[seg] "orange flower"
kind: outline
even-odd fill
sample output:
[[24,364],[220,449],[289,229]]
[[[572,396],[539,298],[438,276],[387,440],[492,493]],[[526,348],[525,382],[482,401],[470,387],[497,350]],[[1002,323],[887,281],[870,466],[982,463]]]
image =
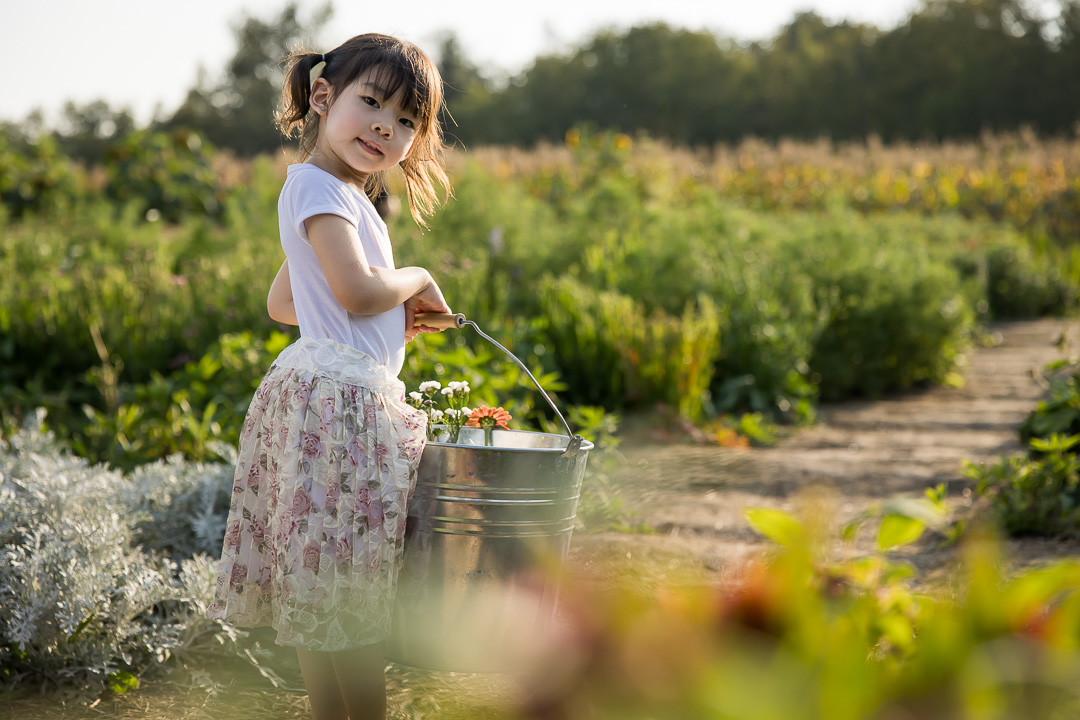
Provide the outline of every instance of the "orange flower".
[[511,415],[501,407],[495,408],[483,406],[472,411],[466,424],[469,426],[490,429],[497,426],[508,429],[507,422],[512,419]]

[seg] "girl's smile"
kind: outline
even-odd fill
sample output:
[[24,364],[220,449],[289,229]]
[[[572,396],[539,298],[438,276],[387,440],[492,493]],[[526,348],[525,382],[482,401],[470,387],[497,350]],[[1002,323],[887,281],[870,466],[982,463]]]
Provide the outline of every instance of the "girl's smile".
[[358,141],[363,149],[373,155],[380,156],[384,154],[380,148],[375,144],[367,141],[362,138],[358,138]]

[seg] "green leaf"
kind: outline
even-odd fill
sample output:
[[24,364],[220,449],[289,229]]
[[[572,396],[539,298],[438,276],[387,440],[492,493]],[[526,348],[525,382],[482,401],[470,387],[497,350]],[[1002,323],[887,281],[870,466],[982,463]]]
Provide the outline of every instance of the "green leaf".
[[137,677],[130,673],[125,671],[119,671],[109,675],[107,679],[109,688],[114,692],[118,694],[123,694],[138,687],[138,681]]
[[877,544],[880,550],[885,550],[913,542],[919,538],[925,528],[925,524],[921,520],[901,515],[887,515],[883,520],[878,533]]
[[1037,412],[1033,420],[1032,427],[1036,434],[1044,436],[1066,431],[1080,415],[1080,411],[1069,406],[1051,411]]
[[883,503],[880,514],[884,517],[891,516],[898,516],[918,520],[924,525],[935,529],[939,529],[947,524],[947,511],[943,505],[926,498],[897,497],[890,499]]
[[1051,453],[1056,451],[1061,452],[1067,451],[1080,442],[1080,436],[1076,435],[1067,436],[1055,434],[1050,437],[1045,439],[1041,438],[1032,438],[1030,442],[1030,447],[1037,451]]
[[766,508],[749,508],[744,513],[745,518],[756,531],[767,538],[784,546],[793,546],[802,541],[804,535],[802,526],[796,518],[790,514],[781,510]]

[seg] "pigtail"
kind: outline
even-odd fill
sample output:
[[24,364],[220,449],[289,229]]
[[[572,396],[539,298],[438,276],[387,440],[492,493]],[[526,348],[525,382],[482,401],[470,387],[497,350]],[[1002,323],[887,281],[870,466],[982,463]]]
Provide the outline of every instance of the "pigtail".
[[317,53],[296,52],[287,61],[284,84],[282,88],[280,107],[275,116],[276,125],[286,137],[299,137],[301,152],[307,156],[313,148],[315,135],[310,126],[317,124],[311,115],[310,97],[312,88],[312,70],[323,61],[325,56]]

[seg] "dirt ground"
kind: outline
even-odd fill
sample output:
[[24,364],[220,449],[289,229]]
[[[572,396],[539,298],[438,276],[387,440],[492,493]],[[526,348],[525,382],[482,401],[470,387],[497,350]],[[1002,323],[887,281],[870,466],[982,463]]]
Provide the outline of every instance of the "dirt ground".
[[[926,488],[945,483],[949,505],[960,510],[972,502],[971,482],[960,474],[963,461],[992,462],[1002,455],[1021,451],[1016,429],[1045,392],[1044,366],[1077,349],[1077,321],[1056,319],[996,324],[991,330],[992,344],[969,351],[963,388],[937,387],[888,399],[826,405],[821,408],[821,422],[790,435],[772,448],[728,448],[684,442],[656,443],[646,432],[624,439],[620,447],[627,461],[612,479],[637,518],[657,531],[657,535],[613,533],[576,535],[570,558],[579,566],[592,569],[613,560],[629,570],[638,558],[663,553],[706,574],[722,574],[766,546],[743,518],[744,508],[762,506],[796,510],[810,490],[823,493],[837,523],[845,522],[872,504],[897,495],[922,496]],[[1080,555],[1080,543],[1026,539],[1007,542],[1009,557],[1020,566],[1069,555]],[[955,554],[929,533],[907,556],[923,574],[941,570]]]

